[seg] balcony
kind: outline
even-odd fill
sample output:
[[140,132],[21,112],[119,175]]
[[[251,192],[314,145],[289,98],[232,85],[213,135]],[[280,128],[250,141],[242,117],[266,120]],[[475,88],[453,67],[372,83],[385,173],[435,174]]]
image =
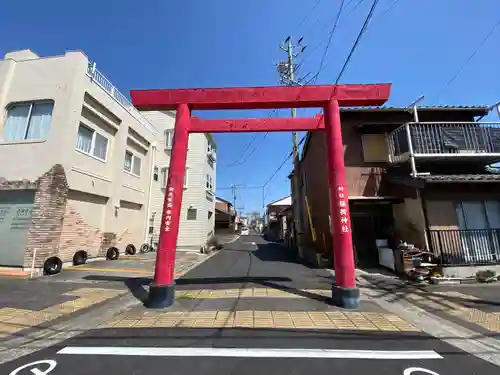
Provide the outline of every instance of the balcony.
[[133,116],[144,128],[153,134],[157,134],[157,129],[135,108],[125,95],[120,92],[101,72],[96,69],[96,62],[89,62],[88,65],[86,74],[91,78],[92,82],[98,86],[103,90],[114,100]]
[[440,122],[406,123],[390,133],[388,137],[389,154],[391,163],[399,163],[407,161],[413,157],[415,161],[423,160],[427,161],[454,160],[462,162],[476,160],[486,163],[492,163],[500,160],[500,122],[452,122],[448,123]]
[[432,250],[440,260],[443,266],[464,266],[500,264],[500,229],[474,229],[458,230],[428,230],[429,244]]

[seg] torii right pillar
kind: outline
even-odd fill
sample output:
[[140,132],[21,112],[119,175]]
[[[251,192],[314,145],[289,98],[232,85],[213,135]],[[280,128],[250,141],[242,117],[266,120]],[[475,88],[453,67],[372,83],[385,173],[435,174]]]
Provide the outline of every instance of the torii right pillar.
[[324,107],[324,114],[326,141],[327,159],[328,179],[330,191],[331,233],[332,231],[335,278],[335,283],[332,287],[332,300],[335,305],[349,309],[356,309],[359,305],[360,294],[356,284],[355,270],[348,195],[344,159],[344,147],[343,149],[339,104],[337,100],[329,100]]

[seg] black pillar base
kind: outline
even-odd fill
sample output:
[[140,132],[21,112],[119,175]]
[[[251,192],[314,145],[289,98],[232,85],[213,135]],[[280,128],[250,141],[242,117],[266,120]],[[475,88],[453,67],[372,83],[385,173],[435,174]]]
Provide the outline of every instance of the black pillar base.
[[145,306],[149,308],[163,308],[171,306],[174,302],[175,294],[175,284],[166,285],[162,285],[152,284],[151,283],[149,291],[148,299],[145,303]]
[[332,285],[332,301],[334,305],[342,308],[349,309],[355,309],[359,308],[360,292],[358,288],[346,288],[335,285]]

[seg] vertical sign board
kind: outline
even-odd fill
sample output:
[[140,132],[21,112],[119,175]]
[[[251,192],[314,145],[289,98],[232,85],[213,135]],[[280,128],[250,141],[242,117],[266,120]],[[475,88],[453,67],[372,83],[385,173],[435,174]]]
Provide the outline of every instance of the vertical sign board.
[[0,192],[0,266],[22,266],[24,263],[24,255],[28,235],[28,231],[32,223],[32,214],[34,195],[34,191],[15,190],[10,191],[4,191]]

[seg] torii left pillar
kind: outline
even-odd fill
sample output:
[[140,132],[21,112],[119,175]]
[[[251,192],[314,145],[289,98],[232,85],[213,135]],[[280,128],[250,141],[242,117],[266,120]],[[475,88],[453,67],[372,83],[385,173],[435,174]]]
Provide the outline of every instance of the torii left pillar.
[[175,293],[175,281],[174,276],[176,248],[179,228],[183,191],[183,185],[187,155],[190,119],[190,111],[187,104],[179,104],[177,107],[172,149],[170,163],[166,188],[165,192],[160,234],[159,246],[156,261],[154,282],[150,285],[149,296],[146,306],[153,308],[160,308],[172,305],[174,301]]

